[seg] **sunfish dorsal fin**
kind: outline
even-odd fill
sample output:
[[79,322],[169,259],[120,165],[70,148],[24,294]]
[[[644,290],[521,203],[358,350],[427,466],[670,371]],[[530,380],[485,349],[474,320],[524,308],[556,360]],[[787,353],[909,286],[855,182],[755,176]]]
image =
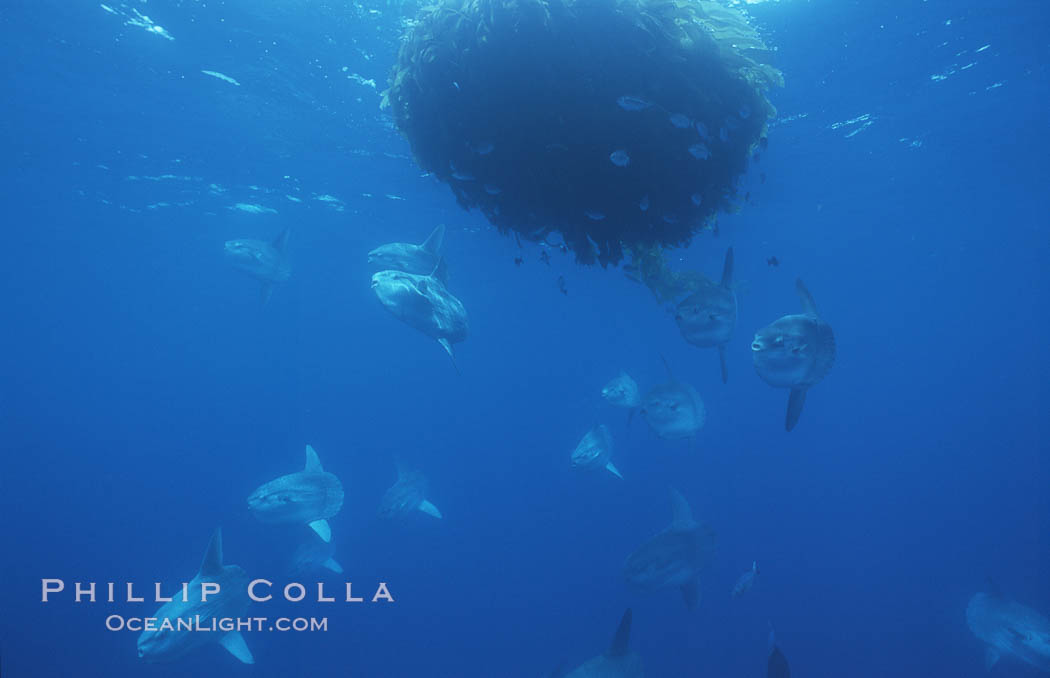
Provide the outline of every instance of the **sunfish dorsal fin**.
[[440,281],[443,285],[448,285],[448,268],[446,258],[442,256],[440,256],[436,265],[430,276]]
[[668,374],[670,380],[673,381],[675,380],[673,371],[671,369],[667,360],[665,356],[661,352],[660,356],[663,363]]
[[282,252],[285,250],[290,234],[290,227],[286,227],[272,242],[272,246],[278,251]]
[[[439,274],[440,271],[444,262],[444,258],[440,256],[427,277],[443,283],[445,282]],[[420,281],[420,287],[425,291],[426,286],[424,281]],[[447,276],[447,269],[446,274]]]
[[440,223],[420,246],[423,250],[436,256],[439,255],[442,248],[445,231],[445,225]]
[[732,283],[734,264],[734,259],[733,248],[731,247],[727,249],[721,281],[721,286],[728,289],[732,287]]
[[633,613],[631,608],[627,608],[623,615],[615,633],[612,643],[608,652],[608,656],[621,656],[627,654],[629,650],[628,646]]
[[605,466],[606,469],[617,477],[622,479],[624,477],[610,460]]
[[254,664],[254,658],[249,650],[241,633],[237,631],[231,631],[222,637],[218,642],[236,658],[244,664]]
[[796,279],[796,289],[799,296],[804,313],[818,317],[819,315],[817,308],[812,296],[804,284],[801,279]]
[[669,488],[672,508],[672,528],[683,528],[687,529],[695,525],[690,506],[686,500],[674,487]]
[[212,536],[200,568],[199,574],[203,576],[215,576],[222,573],[223,569],[223,563],[222,540],[221,528],[217,528]]
[[309,472],[320,473],[324,471],[316,451],[308,443],[305,450],[306,460],[304,471]]

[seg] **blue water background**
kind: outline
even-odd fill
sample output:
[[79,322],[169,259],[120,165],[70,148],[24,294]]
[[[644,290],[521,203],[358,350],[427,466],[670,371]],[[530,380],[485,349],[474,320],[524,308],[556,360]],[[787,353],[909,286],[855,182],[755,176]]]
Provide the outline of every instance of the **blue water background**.
[[[741,312],[723,387],[715,353],[690,347],[648,291],[612,269],[581,268],[559,253],[547,268],[533,245],[520,250],[418,169],[378,104],[399,35],[397,7],[291,2],[165,2],[98,4],[15,1],[2,17],[4,91],[0,288],[4,311],[0,372],[3,676],[538,676],[606,649],[623,608],[634,608],[632,643],[652,676],[763,676],[770,623],[797,676],[982,676],[982,649],[965,626],[965,602],[992,577],[1014,598],[1049,613],[1050,513],[1048,309],[1047,13],[1037,2],[785,2],[754,7],[787,77],[768,151],[742,182],[753,201],[671,260],[717,277],[726,246],[736,248]],[[257,664],[247,668],[213,644],[171,666],[144,666],[135,655],[135,634],[106,632],[105,615],[150,613],[154,604],[39,602],[40,579],[181,583],[194,575],[213,528],[223,526],[227,561],[280,582],[286,550],[302,532],[257,524],[243,501],[258,483],[300,468],[306,442],[347,487],[346,504],[332,523],[338,557],[358,591],[389,581],[395,605],[277,604],[253,607],[252,614],[329,616],[328,633],[247,635]],[[471,337],[458,347],[458,377],[440,347],[387,315],[368,287],[367,250],[390,240],[419,241],[444,222],[452,288],[470,311]],[[839,341],[835,370],[811,391],[796,431],[782,431],[786,392],[767,387],[752,371],[748,346],[753,330],[798,308],[794,278],[803,277]],[[718,533],[718,556],[701,580],[702,606],[689,613],[675,590],[645,596],[626,588],[620,570],[627,553],[671,521],[666,488],[673,483]],[[624,368],[645,388],[666,378],[660,355],[706,400],[709,421],[694,444],[662,441],[600,400],[600,386]],[[237,237],[270,238],[289,225],[295,274],[262,306],[257,285],[222,260],[222,241]],[[446,519],[383,523],[374,515],[382,493],[395,479],[395,455],[421,468]],[[599,421],[611,426],[624,479],[572,474],[567,457],[581,435]],[[733,601],[729,590],[754,559],[763,571],[749,596]],[[124,23],[135,7],[176,39]],[[998,676],[1035,675],[1025,666],[1003,662]],[[278,210],[260,215],[229,208],[240,201]],[[240,87],[203,74],[202,68],[235,77]]]

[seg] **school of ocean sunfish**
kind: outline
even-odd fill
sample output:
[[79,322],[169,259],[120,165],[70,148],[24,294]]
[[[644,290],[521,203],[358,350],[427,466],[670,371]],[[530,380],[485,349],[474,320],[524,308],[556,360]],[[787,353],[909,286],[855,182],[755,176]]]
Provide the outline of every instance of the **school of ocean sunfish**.
[[[464,304],[448,289],[449,273],[443,250],[445,227],[441,224],[420,244],[388,243],[368,253],[368,263],[380,268],[370,279],[377,300],[396,318],[437,342],[446,351],[458,373],[453,344],[467,340],[470,325]],[[833,368],[837,349],[832,328],[818,312],[815,300],[801,280],[795,281],[802,312],[785,315],[755,332],[751,345],[753,365],[757,375],[770,386],[789,390],[784,430],[791,432],[799,421],[808,390],[823,380]],[[342,574],[344,568],[335,560],[329,519],[340,511],[344,492],[338,477],[324,470],[316,451],[307,444],[305,468],[262,484],[246,498],[250,510],[261,523],[308,525],[307,536],[289,557],[289,572],[300,574],[323,569]],[[689,502],[677,489],[670,488],[671,522],[625,557],[622,573],[626,583],[645,592],[678,588],[687,607],[694,610],[700,602],[700,575],[713,556],[716,538],[713,527],[694,518]],[[1006,654],[1045,671],[1050,669],[1050,619],[997,593],[977,593],[966,610],[967,623],[975,636],[987,645],[985,664],[990,667]],[[706,420],[705,406],[695,387],[678,379],[665,359],[667,380],[642,392],[635,380],[623,370],[600,390],[607,404],[627,410],[628,425],[637,411],[658,439],[694,441]],[[685,341],[699,348],[717,348],[723,384],[728,381],[726,350],[732,341],[737,321],[737,300],[733,284],[734,252],[727,249],[720,282],[705,280],[674,309],[674,319]],[[218,603],[168,602],[155,614],[157,618],[239,616],[248,607],[247,575],[236,565],[223,565],[221,532],[216,530],[194,583],[222,581],[225,594]],[[292,274],[287,255],[288,229],[272,241],[245,239],[227,241],[224,251],[235,266],[262,282],[262,301],[268,301],[276,284],[286,282]],[[139,656],[149,661],[171,661],[214,639],[243,663],[255,662],[242,636],[235,631],[213,638],[208,633],[144,631],[138,641]],[[562,666],[550,675],[560,678],[641,678],[644,674],[641,658],[628,647],[633,611],[625,611],[608,650],[567,672]],[[418,512],[441,520],[442,512],[427,498],[427,479],[418,471],[397,463],[397,481],[384,493],[376,514],[385,519],[403,519]],[[624,477],[613,462],[614,440],[608,427],[600,423],[587,430],[570,454],[570,468],[586,471],[606,471],[621,481]],[[768,678],[790,678],[788,662],[770,631],[767,666]],[[755,561],[726,593],[736,599],[754,589],[760,571]],[[615,151],[609,159],[623,167],[631,161],[625,151]],[[648,103],[625,98],[619,104],[628,111]]]

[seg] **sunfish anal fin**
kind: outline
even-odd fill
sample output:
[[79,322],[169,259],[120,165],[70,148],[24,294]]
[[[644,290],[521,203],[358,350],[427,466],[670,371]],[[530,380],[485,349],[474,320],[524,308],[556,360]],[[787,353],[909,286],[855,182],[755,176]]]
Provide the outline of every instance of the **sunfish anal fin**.
[[718,351],[720,363],[721,373],[723,384],[726,384],[728,380],[728,369],[727,364],[726,349],[725,345],[718,345]]
[[619,478],[623,478],[622,474],[621,474],[611,461],[604,466],[607,470]]
[[320,473],[324,471],[316,451],[308,443],[306,446],[306,461],[304,471],[309,472]]
[[320,537],[326,543],[331,541],[331,529],[327,521],[328,520],[320,519],[311,522],[308,524],[310,528],[314,530]]
[[274,286],[273,282],[263,282],[261,290],[261,300],[263,304],[268,303],[272,295]]
[[990,670],[998,661],[1000,658],[1000,654],[998,650],[990,646],[986,647],[984,662],[986,670]]
[[223,571],[223,557],[221,528],[217,528],[212,536],[200,568],[200,575],[207,576],[215,576],[220,575]]
[[686,605],[689,610],[695,609],[698,605],[700,596],[699,589],[699,576],[695,576],[681,586],[682,595]]
[[254,664],[254,659],[241,633],[237,631],[231,631],[222,637],[218,642],[236,658],[244,664]]
[[629,651],[629,639],[632,620],[632,611],[629,607],[623,615],[615,633],[611,646],[607,654],[614,657],[626,655]]
[[444,348],[450,357],[452,361],[453,365],[456,370],[457,374],[459,374],[458,364],[456,362],[454,352],[451,344],[448,339],[442,337],[437,340],[440,345]]
[[806,396],[806,389],[796,389],[791,389],[788,402],[785,424],[786,431],[791,432],[797,423],[802,412]]
[[322,563],[323,567],[329,570],[338,574],[342,574],[344,571],[341,565],[331,557]]
[[422,512],[439,519],[444,518],[438,508],[426,499],[425,499],[419,504],[418,509]]

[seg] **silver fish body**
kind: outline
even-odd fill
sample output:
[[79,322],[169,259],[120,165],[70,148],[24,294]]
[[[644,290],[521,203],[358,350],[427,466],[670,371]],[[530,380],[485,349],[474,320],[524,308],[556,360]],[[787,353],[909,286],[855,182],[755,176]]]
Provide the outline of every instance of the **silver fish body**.
[[652,591],[670,587],[680,587],[688,608],[694,608],[699,601],[698,579],[700,571],[707,565],[714,553],[715,535],[711,527],[694,521],[688,503],[676,490],[671,489],[673,516],[671,525],[641,544],[627,559],[624,566],[624,576],[629,583],[642,589]]
[[399,465],[397,482],[386,491],[380,502],[378,513],[380,517],[388,519],[399,519],[404,518],[417,510],[439,519],[443,517],[439,509],[426,498],[427,487],[428,483],[425,477],[416,471],[405,469]]
[[803,313],[784,316],[757,332],[751,345],[754,366],[757,374],[771,386],[791,389],[785,423],[786,430],[791,431],[797,423],[803,407],[807,390],[824,379],[833,367],[836,355],[836,345],[833,330],[818,314],[811,295],[799,279],[796,286],[803,308]]
[[426,276],[432,275],[447,284],[447,265],[442,255],[442,249],[445,230],[445,225],[439,225],[423,243],[418,245],[410,243],[389,243],[373,249],[368,255],[368,262],[385,270],[395,270]]
[[260,522],[274,524],[306,523],[326,542],[331,541],[331,531],[326,519],[338,514],[343,504],[344,492],[341,482],[334,474],[324,471],[317,455],[312,446],[306,445],[306,464],[302,471],[279,477],[260,486],[249,495],[247,502],[250,510]]
[[985,666],[989,669],[1004,655],[1012,656],[1043,671],[1050,671],[1050,619],[1028,607],[997,594],[977,593],[969,601],[966,612],[967,624],[975,636],[986,644]]
[[637,407],[640,403],[640,395],[638,386],[634,379],[624,372],[619,375],[606,384],[601,393],[603,398],[609,403],[619,407],[632,408]]
[[587,470],[605,468],[618,477],[622,477],[620,473],[612,463],[611,458],[613,446],[613,438],[608,428],[604,424],[599,424],[590,430],[581,440],[571,455],[571,463],[574,469]]
[[737,316],[737,300],[732,281],[733,273],[733,249],[729,248],[726,254],[721,282],[715,283],[705,278],[701,279],[700,288],[681,302],[676,309],[675,320],[684,339],[691,344],[703,348],[718,348],[723,383],[727,383],[728,373],[725,347],[732,338],[736,326]]
[[434,277],[407,273],[388,269],[372,275],[372,289],[383,306],[398,319],[438,342],[454,360],[452,345],[465,340],[469,333],[469,322],[466,310],[461,301],[450,292],[441,281]]
[[[155,663],[174,661],[208,642],[218,642],[243,663],[252,664],[254,660],[240,633],[235,630],[222,635],[178,626],[179,620],[191,620],[201,629],[208,629],[215,620],[244,617],[249,604],[248,588],[249,578],[243,569],[235,565],[223,565],[221,530],[215,531],[199,571],[186,587],[186,601],[178,590],[171,595],[171,601],[165,603],[152,615],[156,620],[155,629],[142,631],[137,641],[138,656],[145,661]],[[202,584],[216,584],[219,592],[203,595]]]
[[327,472],[320,473],[303,471],[282,476],[259,487],[248,498],[249,507],[258,520],[265,523],[309,523],[315,520],[327,519],[337,514],[342,506],[344,495],[342,485],[336,476]]
[[642,400],[640,412],[656,435],[662,439],[673,440],[693,438],[706,422],[706,411],[700,396],[691,385],[673,380],[653,387]]

